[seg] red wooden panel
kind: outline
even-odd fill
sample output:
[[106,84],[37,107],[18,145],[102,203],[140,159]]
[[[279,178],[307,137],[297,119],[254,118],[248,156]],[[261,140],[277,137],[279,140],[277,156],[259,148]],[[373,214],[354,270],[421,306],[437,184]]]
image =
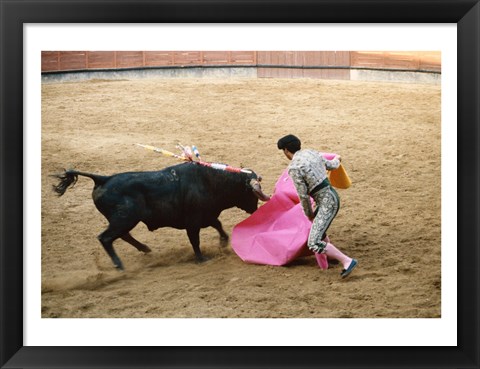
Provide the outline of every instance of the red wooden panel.
[[337,61],[336,52],[334,51],[310,51],[305,53],[305,66],[334,66],[338,65]]
[[270,63],[270,53],[268,52],[262,51],[258,51],[257,54],[257,63],[261,65],[271,64]]
[[350,51],[336,51],[336,65],[341,66],[350,66]]
[[297,54],[298,53],[294,52],[284,51],[286,52],[277,52],[276,54],[277,60],[278,60],[276,64],[281,65],[295,65],[297,58]]
[[258,77],[267,78],[302,78],[303,76],[303,71],[302,69],[280,68],[259,68],[257,73]]
[[305,65],[308,66],[316,66],[325,65],[324,58],[321,52],[311,51],[307,51],[309,52],[305,52]]
[[87,66],[86,53],[85,51],[71,51],[67,52],[59,52],[59,70],[79,70],[86,69]]
[[[174,65],[196,65],[200,66],[206,64],[295,66],[295,67],[310,66],[340,66],[369,67],[381,69],[397,69],[441,71],[441,53],[433,51],[358,51],[354,52],[344,51],[207,51],[102,51],[42,51],[42,71],[95,69]],[[278,68],[258,68],[258,77],[285,78],[324,78],[349,79],[350,70],[338,69],[279,68]]]
[[193,64],[197,65],[202,64],[202,53],[198,51],[193,51],[195,52],[189,51],[185,51],[181,52],[174,52],[174,65],[189,65]]
[[115,52],[111,51],[92,51],[87,53],[87,68],[92,69],[96,69],[115,68]]
[[116,68],[125,68],[140,67],[144,66],[144,53],[141,51],[116,51],[116,57],[115,64]]
[[295,68],[277,68],[275,69],[277,76],[277,78],[303,78],[303,69]]
[[[259,52],[258,61],[259,65],[294,65],[297,56],[296,56],[294,52],[282,51],[269,51],[267,52]],[[293,78],[299,76],[299,72],[291,69],[281,68],[261,68],[257,71],[257,75],[267,78]]]
[[384,57],[383,52],[351,52],[351,65],[357,67],[377,67],[384,64]]
[[330,53],[324,52],[319,52],[319,65],[326,66],[330,65],[331,62]]
[[307,78],[330,79],[339,80],[350,80],[350,70],[346,69],[305,69],[304,73],[304,77]]
[[42,51],[41,54],[41,68],[42,72],[45,71],[54,71],[59,70],[59,52],[57,51]]
[[202,58],[203,60],[203,64],[208,64],[206,65],[213,64],[231,64],[230,52],[226,51],[205,51]]
[[259,60],[259,64],[263,64],[270,65],[278,64],[278,61],[277,54],[272,52],[265,52],[263,55],[263,62],[260,62]]
[[329,66],[336,66],[337,64],[336,57],[336,53],[334,52],[324,52],[326,60],[326,65]]
[[385,60],[384,58],[385,63],[385,67],[389,69],[404,69],[419,70],[419,60],[418,55],[413,53],[403,52],[384,52]]
[[297,52],[287,51],[270,51],[266,52],[258,52],[258,64],[269,65],[298,65],[299,57],[301,61],[302,59],[301,55]]
[[402,69],[417,70],[422,69],[441,70],[440,52],[427,52],[405,51],[403,52],[351,52],[352,65],[358,67],[370,67],[382,69]]
[[441,52],[425,52],[420,55],[420,58],[419,63],[420,69],[424,70],[441,71]]
[[254,51],[232,51],[230,55],[232,65],[233,64],[238,64],[251,65],[256,64],[256,52]]
[[172,51],[161,51],[157,52],[151,51],[146,51],[145,54],[145,65],[148,66],[158,66],[173,65],[174,60],[173,62],[174,52]]
[[327,51],[306,51],[305,54],[305,66],[350,66],[350,59],[349,52]]
[[[282,65],[299,67],[303,66],[307,67],[318,66],[349,66],[350,60],[349,52],[323,51],[297,51],[293,52],[285,51],[277,51],[273,52],[258,52],[258,64],[263,65]],[[259,68],[257,73],[258,77],[271,78],[313,78],[336,79],[350,79],[350,74],[349,70],[335,69],[285,68]]]
[[292,58],[292,64],[290,65],[299,66],[304,66],[305,64],[305,52],[303,51],[297,51],[293,53]]

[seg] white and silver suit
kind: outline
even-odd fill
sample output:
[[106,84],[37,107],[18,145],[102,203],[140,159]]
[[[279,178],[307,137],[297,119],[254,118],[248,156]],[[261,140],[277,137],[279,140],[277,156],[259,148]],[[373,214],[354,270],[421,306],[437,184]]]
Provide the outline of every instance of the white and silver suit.
[[[327,160],[323,157],[321,153],[310,149],[303,149],[295,153],[288,168],[288,172],[296,188],[304,212],[307,217],[311,218],[315,215],[309,236],[307,245],[310,250],[316,253],[323,253],[327,243],[324,239],[326,236],[326,232],[339,210],[340,202],[338,194],[332,187],[329,182],[327,174],[327,170],[332,170],[338,168],[340,164],[339,159]],[[312,208],[311,197],[314,199],[316,207],[315,212]]]

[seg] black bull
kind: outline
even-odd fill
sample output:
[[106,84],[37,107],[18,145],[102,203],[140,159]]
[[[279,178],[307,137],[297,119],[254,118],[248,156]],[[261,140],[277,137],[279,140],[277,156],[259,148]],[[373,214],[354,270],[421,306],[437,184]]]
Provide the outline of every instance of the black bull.
[[205,261],[200,249],[200,229],[211,226],[219,232],[221,243],[226,245],[229,239],[218,218],[222,211],[229,208],[237,207],[251,214],[257,209],[258,199],[266,201],[270,198],[262,192],[259,182],[261,178],[254,173],[233,173],[212,168],[193,163],[183,163],[159,171],[145,172],[129,172],[106,176],[70,170],[54,176],[60,180],[59,184],[53,186],[56,193],[60,196],[64,194],[68,188],[76,183],[79,175],[91,178],[94,182],[92,197],[96,207],[106,218],[109,223],[108,228],[97,237],[117,268],[123,270],[123,264],[113,248],[113,243],[118,237],[129,243],[139,250],[146,253],[151,251],[149,247],[138,241],[129,233],[139,222],[143,222],[150,231],[163,227],[171,227],[179,229],[186,229],[188,237],[192,245],[197,261]]

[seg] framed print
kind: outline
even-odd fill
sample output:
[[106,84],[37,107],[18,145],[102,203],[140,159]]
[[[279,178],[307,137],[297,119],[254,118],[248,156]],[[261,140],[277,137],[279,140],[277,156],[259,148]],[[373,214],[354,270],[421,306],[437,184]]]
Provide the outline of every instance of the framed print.
[[[148,368],[328,368],[425,368],[430,367],[479,368],[478,349],[478,226],[479,62],[480,6],[476,0],[412,2],[394,0],[374,3],[366,1],[265,1],[171,2],[167,1],[25,2],[1,0],[1,87],[0,258],[1,328],[0,364],[2,368],[105,367]],[[205,285],[183,280],[178,270],[194,269],[192,249],[178,250],[171,258],[183,263],[177,270],[160,258],[139,259],[137,254],[122,258],[128,272],[114,271],[94,233],[92,250],[84,251],[97,270],[89,276],[79,276],[72,270],[71,279],[57,278],[62,266],[58,254],[42,252],[42,248],[56,248],[48,234],[71,223],[71,238],[60,242],[66,256],[83,263],[73,244],[85,234],[74,230],[105,222],[96,213],[82,177],[67,199],[60,197],[44,217],[45,200],[39,189],[52,184],[41,157],[49,154],[52,163],[61,165],[66,154],[53,148],[60,138],[75,150],[78,163],[103,171],[111,164],[112,172],[131,171],[125,156],[138,154],[144,168],[162,160],[132,144],[172,143],[182,127],[173,125],[178,116],[202,100],[201,115],[183,116],[183,129],[216,144],[202,151],[202,142],[182,142],[200,147],[200,153],[218,161],[231,160],[236,149],[226,137],[236,137],[237,129],[256,146],[265,147],[266,157],[243,148],[236,154],[238,170],[251,166],[283,168],[266,147],[278,138],[273,126],[294,127],[302,123],[289,104],[306,104],[310,98],[292,90],[303,82],[289,82],[290,89],[276,84],[263,94],[276,101],[267,110],[251,109],[249,94],[240,95],[233,81],[226,90],[233,98],[222,105],[212,104],[219,95],[218,82],[183,96],[179,91],[194,89],[183,82],[173,86],[155,82],[138,85],[135,94],[119,95],[129,77],[121,73],[114,83],[101,74],[81,86],[96,93],[92,100],[74,94],[75,79],[44,85],[41,70],[60,67],[59,49],[68,53],[63,60],[64,68],[85,72],[88,66],[78,67],[78,50],[89,50],[80,55],[94,68],[116,73],[119,65],[134,73],[136,62],[143,62],[142,73],[155,72],[148,64],[149,57],[159,62],[177,56],[182,73],[186,74],[201,50],[212,50],[201,54],[211,71],[226,57],[229,63],[254,63],[273,85],[280,70],[266,71],[281,57],[277,50],[295,50],[291,58],[312,56],[302,50],[340,50],[337,54],[379,45],[375,50],[405,50],[417,38],[410,50],[441,50],[441,72],[435,75],[442,87],[427,87],[433,99],[421,105],[427,121],[438,122],[441,113],[442,131],[428,131],[435,141],[421,148],[418,159],[434,164],[428,153],[441,150],[441,179],[421,191],[425,199],[429,192],[441,193],[441,201],[432,200],[441,213],[441,275],[418,274],[437,291],[441,289],[441,299],[416,301],[414,279],[402,277],[419,268],[397,263],[398,259],[423,264],[431,255],[421,255],[423,235],[413,234],[384,218],[379,226],[390,232],[404,232],[397,249],[383,268],[397,272],[400,281],[410,284],[403,295],[388,291],[361,296],[354,289],[341,287],[322,294],[322,278],[315,279],[319,290],[309,290],[307,297],[291,293],[291,303],[304,306],[304,315],[292,315],[276,306],[273,294],[282,294],[282,286],[275,286],[266,278],[254,282],[255,289],[244,290],[246,298],[263,302],[278,314],[254,314],[228,293],[228,288],[241,288],[245,276],[212,271],[208,281],[230,286],[212,299]],[[175,274],[177,281],[164,293],[167,300],[193,288],[199,291],[194,300],[163,314],[158,304],[148,304],[151,290],[162,281],[155,271],[160,269]],[[353,316],[344,310],[322,315],[321,295],[325,302],[336,293],[366,310],[372,309],[371,299],[381,299],[389,313],[378,311]],[[127,269],[146,265],[143,301],[134,301],[128,293],[134,275]],[[395,147],[401,139],[389,141],[388,132],[375,133],[392,146],[387,152],[399,166],[406,154]],[[403,141],[412,140],[407,113],[393,103],[389,108],[403,114],[395,123],[404,124]],[[361,260],[359,275],[381,285],[383,279],[367,269],[375,260]],[[388,299],[411,298],[414,310],[394,315],[396,303]],[[422,210],[422,200],[415,199],[415,216],[439,225],[439,219]],[[119,147],[114,136],[120,125],[131,125],[126,145]],[[219,301],[236,314],[208,315],[209,308]],[[103,298],[118,302],[107,315],[99,313],[96,306]],[[212,120],[225,121],[237,115],[245,125],[224,129]],[[144,120],[165,122],[142,137],[134,127],[146,130]],[[71,218],[71,213],[88,204],[92,219]],[[288,72],[291,76],[310,76],[316,73],[303,65]],[[281,272],[281,279],[295,278],[288,269],[270,268],[262,277]],[[46,257],[50,259],[49,283],[39,283]],[[231,257],[215,253],[216,260],[203,265],[227,265]],[[90,120],[65,126],[65,116],[86,117]],[[119,107],[97,114],[87,109],[104,104]],[[355,106],[331,107],[332,116],[348,110],[354,115]],[[401,86],[402,92],[414,101],[419,89]],[[53,291],[57,293],[54,309],[41,298]],[[101,138],[89,133],[87,123],[102,127]],[[372,145],[375,137],[358,136],[359,144]],[[144,319],[139,311],[157,311],[156,319]],[[203,307],[204,314],[181,314],[191,308]],[[99,160],[87,162],[81,154],[87,151]],[[385,91],[371,87],[371,96],[381,96]],[[141,106],[146,115],[137,114],[141,99],[151,101]],[[108,282],[124,281],[123,288],[115,289]],[[328,106],[324,106],[322,119],[329,121]],[[402,168],[405,182],[413,168]],[[355,251],[370,246],[357,241]],[[270,130],[262,121],[274,118]],[[42,104],[42,96],[50,96],[49,105]],[[403,60],[397,69],[405,71],[407,61]],[[337,68],[337,78],[344,72],[342,63]],[[162,101],[151,97],[163,90]],[[262,181],[271,189],[274,178]],[[372,72],[369,68],[358,67],[356,72]],[[315,88],[304,80],[302,89]],[[298,280],[298,291],[308,284]],[[173,110],[158,109],[159,102]],[[353,223],[351,232],[362,225]],[[116,159],[106,159],[111,151]],[[362,170],[353,166],[351,174]],[[168,175],[175,182],[176,172]],[[274,98],[275,88],[282,93]],[[332,98],[332,91],[322,99]],[[115,106],[115,99],[125,102]],[[127,115],[122,108],[134,111]]]

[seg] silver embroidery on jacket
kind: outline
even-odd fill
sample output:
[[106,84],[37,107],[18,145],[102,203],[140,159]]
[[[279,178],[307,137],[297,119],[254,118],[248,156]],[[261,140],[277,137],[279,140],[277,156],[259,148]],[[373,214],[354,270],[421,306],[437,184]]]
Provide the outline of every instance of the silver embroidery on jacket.
[[309,193],[327,177],[327,170],[336,169],[340,165],[340,161],[338,159],[330,160],[326,160],[318,151],[307,149],[296,151],[288,168],[289,174],[295,186],[305,214],[308,217],[313,216],[313,211],[311,205]]
[[[327,178],[327,170],[337,169],[340,164],[339,159],[327,160],[318,152],[313,150],[305,149],[296,152],[293,157],[288,169],[289,174],[294,184],[296,189],[306,217],[312,218],[314,214],[311,201],[309,194],[313,189]],[[316,208],[316,213],[309,236],[307,245],[309,249],[316,253],[324,252],[327,242],[322,240],[327,230],[337,213],[340,205],[338,194],[331,186],[327,186],[316,193],[314,197]]]

